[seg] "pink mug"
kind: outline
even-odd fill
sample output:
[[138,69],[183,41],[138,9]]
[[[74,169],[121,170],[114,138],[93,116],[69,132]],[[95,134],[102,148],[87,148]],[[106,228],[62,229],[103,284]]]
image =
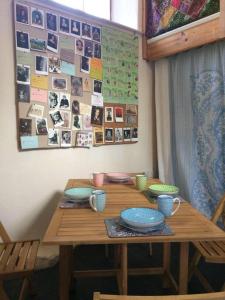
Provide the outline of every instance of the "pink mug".
[[93,182],[94,186],[99,187],[101,187],[103,185],[104,181],[104,173],[93,173]]

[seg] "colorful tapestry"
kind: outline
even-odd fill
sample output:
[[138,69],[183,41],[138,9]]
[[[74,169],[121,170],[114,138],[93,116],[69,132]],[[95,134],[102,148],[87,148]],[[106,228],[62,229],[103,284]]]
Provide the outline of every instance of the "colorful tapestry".
[[148,18],[146,26],[146,36],[149,38],[153,37],[185,25],[197,20],[213,14],[219,11],[219,0],[156,0],[148,0]]

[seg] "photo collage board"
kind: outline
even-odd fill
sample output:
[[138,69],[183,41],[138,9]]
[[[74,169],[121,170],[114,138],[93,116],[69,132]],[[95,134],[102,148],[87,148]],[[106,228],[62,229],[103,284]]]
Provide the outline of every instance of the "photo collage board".
[[[109,34],[114,33],[112,29],[94,23],[50,8],[34,2],[21,1],[14,1],[15,23],[16,83],[16,98],[18,117],[18,129],[20,150],[37,149],[78,147],[85,148],[110,144],[134,143],[138,141],[138,101],[137,97],[138,47],[138,42],[134,35],[126,34],[116,29],[121,51],[118,55],[117,64],[113,65],[113,56],[117,55],[115,51],[115,33],[111,47],[109,44],[111,40]],[[126,57],[124,51],[127,47],[129,52]],[[107,92],[111,89],[113,91],[112,96]],[[121,77],[115,75],[120,73]],[[120,81],[122,85],[115,82]]]

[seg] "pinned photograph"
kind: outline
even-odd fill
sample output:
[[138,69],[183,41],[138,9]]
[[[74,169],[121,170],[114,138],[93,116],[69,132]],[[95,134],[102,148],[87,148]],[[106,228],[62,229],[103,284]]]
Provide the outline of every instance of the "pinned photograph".
[[93,90],[93,94],[97,95],[101,95],[102,93],[102,81],[96,80],[93,81],[94,86]]
[[30,84],[30,66],[22,65],[17,65],[17,83],[24,84]]
[[100,59],[101,59],[101,44],[95,43],[94,44],[94,57]]
[[49,108],[50,110],[55,109],[59,107],[59,94],[58,92],[50,91],[48,93],[48,102]]
[[91,115],[91,124],[96,125],[102,126],[103,122],[103,107],[92,106]]
[[134,115],[129,114],[125,115],[125,123],[130,125],[134,125],[137,124],[137,115]]
[[69,34],[70,32],[70,26],[69,26],[70,24],[69,19],[63,16],[60,16],[59,31],[60,32],[65,34]]
[[84,77],[83,80],[83,91],[86,92],[91,92],[92,88],[91,85],[91,81],[89,77]]
[[63,78],[59,78],[53,77],[52,80],[52,87],[53,89],[62,90],[67,90],[67,79]]
[[90,72],[90,59],[87,57],[82,56],[81,59],[81,72],[89,74]]
[[131,104],[126,104],[126,113],[128,114],[137,115],[137,105]]
[[105,128],[105,143],[112,143],[114,141],[113,132],[113,128]]
[[90,132],[77,132],[76,137],[76,147],[83,147],[88,148],[92,146],[93,142],[93,134],[90,130]]
[[52,128],[48,130],[48,145],[51,146],[55,146],[59,145],[59,130],[54,128]]
[[81,96],[82,98],[83,94],[83,88],[82,79],[81,77],[71,76],[71,95],[74,96]]
[[46,52],[47,46],[46,40],[35,38],[30,38],[30,49],[36,51]]
[[28,117],[41,118],[43,118],[44,108],[44,106],[36,104],[32,104],[28,113]]
[[16,21],[20,23],[22,23],[26,25],[30,24],[29,23],[29,10],[28,6],[17,3],[16,4]]
[[83,56],[84,54],[84,40],[80,39],[75,39],[75,54]]
[[48,30],[56,32],[57,30],[57,15],[53,14],[49,12],[47,12],[46,15],[46,26],[47,30]]
[[99,128],[95,127],[94,130],[94,144],[97,145],[102,145],[104,142],[104,132],[103,128]]
[[42,56],[36,56],[35,63],[35,73],[41,75],[48,75],[48,57]]
[[93,42],[88,40],[85,40],[84,43],[84,56],[89,57],[89,58],[93,57]]
[[53,122],[53,124],[55,127],[59,127],[59,126],[63,125],[64,122],[61,115],[60,111],[56,110],[54,111],[50,111],[49,113],[51,118]]
[[123,122],[124,121],[123,116],[123,108],[121,107],[115,107],[115,121],[118,122]]
[[123,137],[124,141],[130,141],[131,139],[131,129],[129,128],[123,128]]
[[30,52],[28,51],[30,51],[29,34],[25,32],[20,31],[16,31],[16,49],[20,51]]
[[80,106],[79,101],[75,100],[73,100],[72,105],[72,113],[74,114],[78,114],[79,116],[80,112]]
[[71,126],[71,112],[69,111],[65,111],[61,110],[60,112],[64,123],[63,122],[63,126],[62,124],[61,127],[69,129]]
[[53,57],[49,57],[48,63],[49,65],[49,69],[48,67],[49,73],[53,73],[57,74],[61,73],[61,59],[60,61],[59,57],[51,56]]
[[44,11],[36,8],[31,7],[31,24],[32,26],[37,27],[43,29],[44,29]]
[[123,132],[122,128],[115,128],[115,143],[119,143],[123,142]]
[[36,121],[36,131],[37,135],[46,135],[48,134],[47,123],[47,119],[45,118],[37,118]]
[[92,39],[95,41],[100,43],[101,41],[101,28],[96,26],[92,26]]
[[86,130],[92,130],[91,120],[91,116],[89,115],[83,115],[83,129]]
[[58,52],[58,46],[59,42],[58,44],[59,39],[58,35],[56,35],[53,33],[48,33],[47,48],[49,50],[56,53]]
[[70,22],[71,28],[71,34],[76,36],[80,36],[81,34],[81,23],[78,21],[71,19],[71,24]]
[[23,102],[28,103],[30,102],[30,86],[25,84],[17,84],[17,99],[19,102]]
[[59,108],[62,109],[70,109],[70,94],[66,93],[60,93],[60,97]]
[[113,122],[114,121],[113,118],[113,107],[105,107],[105,122]]
[[75,130],[82,130],[82,115],[74,115],[72,119],[72,129]]
[[64,130],[62,131],[61,132],[61,147],[71,147],[72,145],[72,134],[71,130]]
[[86,39],[91,39],[91,25],[86,23],[82,23],[82,37]]
[[131,140],[134,141],[138,141],[138,128],[132,128],[131,131]]
[[21,118],[20,120],[19,118],[19,132],[20,136],[31,136],[32,132],[32,120],[30,119]]

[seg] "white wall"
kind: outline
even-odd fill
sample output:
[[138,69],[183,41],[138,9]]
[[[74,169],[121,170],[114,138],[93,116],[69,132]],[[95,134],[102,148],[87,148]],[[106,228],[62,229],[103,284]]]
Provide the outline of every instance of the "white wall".
[[0,65],[1,69],[0,80],[0,220],[2,220],[13,238],[19,238],[42,237],[47,226],[58,198],[58,192],[63,191],[66,183],[69,178],[82,178],[89,177],[89,174],[94,171],[126,171],[133,172],[141,170],[147,172],[152,176],[153,164],[152,112],[152,73],[151,66],[141,59],[141,52],[140,50],[139,69],[139,143],[132,145],[105,146],[91,149],[39,150],[35,151],[19,152],[17,146],[16,116],[15,93],[15,69],[14,46],[14,34],[12,16],[12,0],[0,0]]

